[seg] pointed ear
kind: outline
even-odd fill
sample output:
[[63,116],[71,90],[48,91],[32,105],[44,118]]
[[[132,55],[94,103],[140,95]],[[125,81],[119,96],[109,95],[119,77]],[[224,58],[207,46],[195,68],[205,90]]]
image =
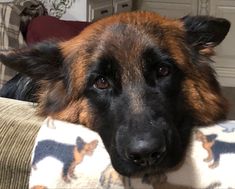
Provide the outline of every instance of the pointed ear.
[[64,58],[60,49],[59,44],[51,41],[47,42],[40,43],[34,46],[23,49],[13,51],[6,53],[0,54],[0,62],[13,69],[28,76],[34,80],[39,84],[38,87],[39,90],[36,95],[38,99],[39,105],[40,103],[38,113],[43,116],[47,116],[60,111],[69,104],[70,97],[67,93],[67,88],[68,72],[64,62]]
[[63,57],[59,48],[58,44],[56,42],[48,41],[50,42],[47,41],[28,48],[17,50],[12,51],[8,53],[0,54],[0,62],[11,68],[32,78],[38,80],[47,80],[51,79],[55,80],[59,80],[63,77],[63,73],[62,69],[63,65],[62,63],[63,61]]
[[221,43],[224,39],[228,32],[230,28],[230,22],[227,20],[223,18],[218,18],[207,16],[187,16],[182,18],[186,31],[186,38],[189,44],[191,44],[195,49],[199,51],[199,53],[205,55],[210,56],[214,54],[214,47]]

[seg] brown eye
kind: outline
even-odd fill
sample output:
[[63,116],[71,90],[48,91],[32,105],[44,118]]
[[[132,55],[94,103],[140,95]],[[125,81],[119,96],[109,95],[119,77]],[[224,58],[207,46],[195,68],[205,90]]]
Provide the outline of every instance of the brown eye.
[[95,88],[103,90],[106,89],[110,88],[110,85],[106,78],[102,77],[98,77],[95,82],[94,85]]
[[165,77],[169,75],[170,73],[170,68],[167,66],[160,66],[157,71],[157,76],[160,77]]

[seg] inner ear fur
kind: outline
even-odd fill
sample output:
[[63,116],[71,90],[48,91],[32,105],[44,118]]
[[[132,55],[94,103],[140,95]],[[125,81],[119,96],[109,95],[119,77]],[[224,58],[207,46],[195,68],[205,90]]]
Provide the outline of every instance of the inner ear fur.
[[186,39],[189,44],[197,50],[201,54],[205,55],[210,56],[214,54],[214,47],[221,43],[223,41],[227,34],[230,28],[230,22],[227,20],[223,18],[219,18],[208,16],[187,16],[182,18],[186,32]]

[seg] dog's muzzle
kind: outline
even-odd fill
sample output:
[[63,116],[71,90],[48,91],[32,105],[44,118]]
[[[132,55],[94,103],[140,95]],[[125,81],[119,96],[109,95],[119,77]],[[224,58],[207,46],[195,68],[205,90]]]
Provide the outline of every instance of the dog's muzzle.
[[130,136],[130,140],[128,144],[126,145],[125,152],[126,159],[139,166],[143,167],[148,167],[154,165],[156,165],[161,162],[161,161],[165,155],[167,150],[166,147],[165,137],[163,133],[154,134],[150,133],[146,133],[134,136]]
[[115,134],[115,140],[114,145],[110,147],[110,152],[112,163],[114,167],[119,173],[127,176],[134,175],[149,173],[157,171],[163,169],[167,166],[170,147],[169,140],[169,124],[163,119],[159,119],[156,121],[150,120],[146,120],[143,122],[138,122],[141,124],[134,124],[124,125],[120,126]]

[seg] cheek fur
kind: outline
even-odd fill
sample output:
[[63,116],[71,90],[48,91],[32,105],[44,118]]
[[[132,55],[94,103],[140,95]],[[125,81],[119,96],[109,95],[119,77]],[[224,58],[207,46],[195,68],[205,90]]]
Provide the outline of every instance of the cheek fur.
[[68,104],[67,107],[60,111],[49,114],[52,118],[66,121],[74,123],[78,123],[84,125],[89,128],[94,130],[95,128],[94,122],[95,124],[95,118],[94,113],[91,108],[89,104],[87,99],[83,98],[82,98],[77,101],[73,101]]
[[228,105],[226,99],[219,92],[213,91],[207,83],[201,79],[201,80],[196,81],[189,79],[185,80],[183,86],[183,90],[185,94],[187,103],[188,103],[192,110],[194,118],[196,119],[196,123],[203,126],[204,125],[209,125],[213,124],[218,121],[225,119],[228,111]]

